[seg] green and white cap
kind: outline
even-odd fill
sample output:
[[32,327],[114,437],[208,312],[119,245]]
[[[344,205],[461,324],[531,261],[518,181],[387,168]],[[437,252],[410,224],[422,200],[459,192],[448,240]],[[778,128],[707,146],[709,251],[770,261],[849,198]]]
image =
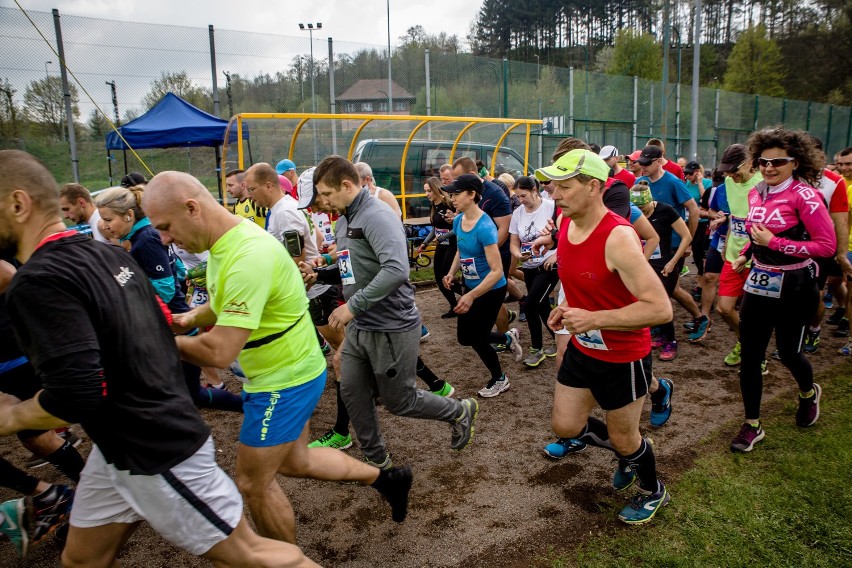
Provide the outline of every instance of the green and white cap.
[[610,167],[596,154],[588,150],[576,149],[565,154],[550,166],[537,169],[534,174],[540,181],[553,180],[565,180],[583,174],[605,182],[609,178]]

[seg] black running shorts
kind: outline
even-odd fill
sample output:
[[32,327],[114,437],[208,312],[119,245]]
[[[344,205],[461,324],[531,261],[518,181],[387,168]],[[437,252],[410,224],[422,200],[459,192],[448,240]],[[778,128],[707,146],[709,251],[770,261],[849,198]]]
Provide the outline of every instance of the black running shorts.
[[568,387],[589,389],[601,408],[607,411],[622,408],[636,400],[646,396],[652,376],[652,356],[650,350],[647,356],[639,360],[627,363],[611,363],[588,356],[575,346],[573,340],[569,344],[557,377],[558,382]]

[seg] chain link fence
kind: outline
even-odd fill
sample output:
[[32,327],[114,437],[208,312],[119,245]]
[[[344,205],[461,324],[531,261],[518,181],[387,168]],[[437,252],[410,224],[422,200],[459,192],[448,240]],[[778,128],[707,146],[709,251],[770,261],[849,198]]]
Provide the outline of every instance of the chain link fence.
[[[143,114],[169,89],[205,111],[224,118],[243,112],[387,113],[387,47],[329,40],[330,29],[302,33],[294,22],[291,35],[258,34],[238,31],[114,21],[0,7],[0,39],[5,47],[0,54],[0,147],[25,149],[41,158],[61,182],[73,180],[55,26],[60,21],[73,108],[79,180],[93,189],[109,186],[127,170],[147,171],[132,152],[106,152],[104,138],[110,127],[103,115],[122,124]],[[661,82],[594,72],[582,56],[571,69],[494,59],[412,45],[392,49],[393,113],[542,119],[544,124],[531,143],[531,162],[534,167],[546,162],[561,137],[573,135],[601,145],[613,144],[625,155],[654,137],[665,139],[669,158],[688,154],[692,112],[698,112],[698,160],[711,166],[729,143],[742,142],[753,129],[775,125],[804,129],[823,139],[829,155],[852,144],[852,109],[843,106],[751,95],[701,88],[698,109],[691,108],[691,87],[668,84],[664,110]],[[193,174],[212,188],[217,187],[215,151],[211,148],[171,148],[139,151],[138,155],[153,172],[176,168]],[[286,143],[256,141],[254,159],[274,162],[284,157]],[[360,80],[382,80],[372,99],[349,98]],[[324,153],[332,146],[323,131],[317,147]],[[338,121],[340,140],[351,138],[344,121]],[[310,165],[313,156],[301,156],[300,170]]]

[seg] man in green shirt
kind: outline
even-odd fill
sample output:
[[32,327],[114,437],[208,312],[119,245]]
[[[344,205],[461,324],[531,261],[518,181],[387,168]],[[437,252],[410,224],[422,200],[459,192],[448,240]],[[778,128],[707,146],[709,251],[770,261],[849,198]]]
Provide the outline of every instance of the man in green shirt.
[[244,415],[235,477],[261,535],[295,543],[295,520],[293,508],[277,482],[276,475],[352,481],[373,485],[392,505],[394,521],[401,522],[406,517],[411,468],[394,468],[384,472],[332,448],[308,448],[309,419],[325,387],[326,367],[308,311],[308,302],[300,272],[284,246],[274,237],[256,225],[233,215],[220,206],[200,182],[187,174],[166,171],[154,177],[146,189],[143,207],[166,245],[174,242],[189,252],[210,251],[207,270],[209,302],[185,314],[175,314],[174,321],[178,327],[214,327],[198,337],[177,337],[181,357],[192,363],[223,368],[237,358],[245,376],[243,389]]

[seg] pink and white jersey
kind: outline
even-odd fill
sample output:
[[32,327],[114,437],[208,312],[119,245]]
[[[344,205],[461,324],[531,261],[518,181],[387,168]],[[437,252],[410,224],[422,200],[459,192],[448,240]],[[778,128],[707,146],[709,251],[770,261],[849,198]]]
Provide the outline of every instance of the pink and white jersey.
[[848,213],[849,207],[846,183],[840,175],[825,168],[817,186],[828,207],[829,213]]
[[748,198],[749,202],[749,210],[746,222],[746,230],[749,234],[753,225],[761,225],[775,234],[766,247],[751,243],[755,260],[764,265],[781,267],[798,263],[804,258],[833,256],[836,249],[836,238],[832,222],[825,204],[819,191],[809,185],[791,178],[778,186],[770,187],[763,181],[750,190]]

